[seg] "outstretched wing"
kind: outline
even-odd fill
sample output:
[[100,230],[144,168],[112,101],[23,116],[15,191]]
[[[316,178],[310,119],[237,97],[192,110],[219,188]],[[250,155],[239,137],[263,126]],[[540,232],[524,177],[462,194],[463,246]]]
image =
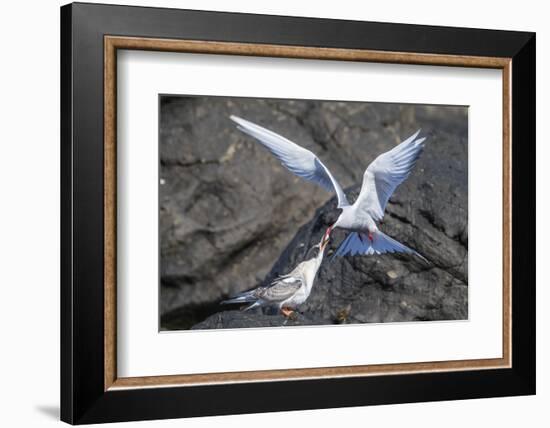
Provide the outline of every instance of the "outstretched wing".
[[408,177],[415,165],[424,147],[425,138],[417,138],[420,132],[419,129],[416,133],[389,151],[380,155],[369,165],[364,174],[361,190],[356,202],[355,202],[362,211],[365,211],[376,221],[382,220],[386,206],[389,199],[397,187]]
[[266,288],[262,294],[261,298],[268,301],[273,302],[281,302],[286,300],[294,295],[299,289],[303,284],[302,279],[295,277],[287,277],[282,279],[275,281],[272,286]]
[[337,194],[338,202],[338,208],[349,204],[346,197],[341,187],[326,167],[315,154],[276,133],[262,127],[251,122],[235,116],[229,116],[237,125],[238,129],[256,139],[270,151],[274,156],[280,160],[283,166],[296,175],[305,179],[316,183],[329,191],[333,191]]

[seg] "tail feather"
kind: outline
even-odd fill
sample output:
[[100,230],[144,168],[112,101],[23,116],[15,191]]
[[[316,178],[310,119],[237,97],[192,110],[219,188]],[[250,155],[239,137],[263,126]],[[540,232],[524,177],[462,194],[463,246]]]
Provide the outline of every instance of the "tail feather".
[[242,309],[242,311],[247,311],[256,307],[260,306],[260,301],[254,301],[254,302],[247,306]]
[[333,257],[342,257],[348,254],[353,255],[369,255],[389,253],[406,253],[413,254],[425,261],[429,263],[427,259],[414,250],[379,231],[373,234],[373,238],[371,241],[367,236],[363,236],[356,232],[350,233],[338,248]]
[[219,303],[222,304],[230,304],[243,303],[256,302],[257,300],[256,295],[255,297],[254,292],[256,290],[249,290],[251,291],[246,291],[239,294],[229,299],[223,301]]

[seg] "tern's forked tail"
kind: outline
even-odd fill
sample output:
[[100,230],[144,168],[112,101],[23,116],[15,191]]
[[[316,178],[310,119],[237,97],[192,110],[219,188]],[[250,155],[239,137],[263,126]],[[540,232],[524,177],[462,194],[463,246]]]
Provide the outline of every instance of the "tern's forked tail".
[[426,262],[429,263],[429,261],[417,252],[379,231],[372,234],[372,239],[370,239],[368,235],[358,232],[351,232],[341,244],[335,253],[333,257],[342,257],[348,254],[352,255],[372,255],[377,254],[392,253],[396,252],[413,254],[419,257]]
[[256,289],[246,291],[238,294],[230,299],[219,302],[223,305],[228,304],[243,304],[248,303],[249,305],[241,309],[244,311],[260,306],[260,302],[257,297],[255,293]]
[[223,301],[219,303],[222,304],[231,304],[242,303],[253,302],[257,300],[257,298],[254,294],[255,290],[249,290],[251,291],[246,291],[238,294],[229,299]]

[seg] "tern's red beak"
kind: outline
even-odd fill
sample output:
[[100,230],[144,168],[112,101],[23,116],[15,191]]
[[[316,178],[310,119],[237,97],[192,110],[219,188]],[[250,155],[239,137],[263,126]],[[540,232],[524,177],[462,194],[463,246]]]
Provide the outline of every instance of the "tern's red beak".
[[324,250],[330,239],[330,235],[332,228],[332,226],[328,228],[323,236],[320,247],[321,247],[321,250]]

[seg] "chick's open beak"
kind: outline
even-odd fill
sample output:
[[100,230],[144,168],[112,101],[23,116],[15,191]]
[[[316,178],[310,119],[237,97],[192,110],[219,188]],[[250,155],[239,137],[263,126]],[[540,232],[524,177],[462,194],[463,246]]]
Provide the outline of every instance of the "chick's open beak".
[[323,236],[322,243],[321,241],[320,248],[322,250],[324,250],[330,239],[330,233],[328,233],[328,229]]

